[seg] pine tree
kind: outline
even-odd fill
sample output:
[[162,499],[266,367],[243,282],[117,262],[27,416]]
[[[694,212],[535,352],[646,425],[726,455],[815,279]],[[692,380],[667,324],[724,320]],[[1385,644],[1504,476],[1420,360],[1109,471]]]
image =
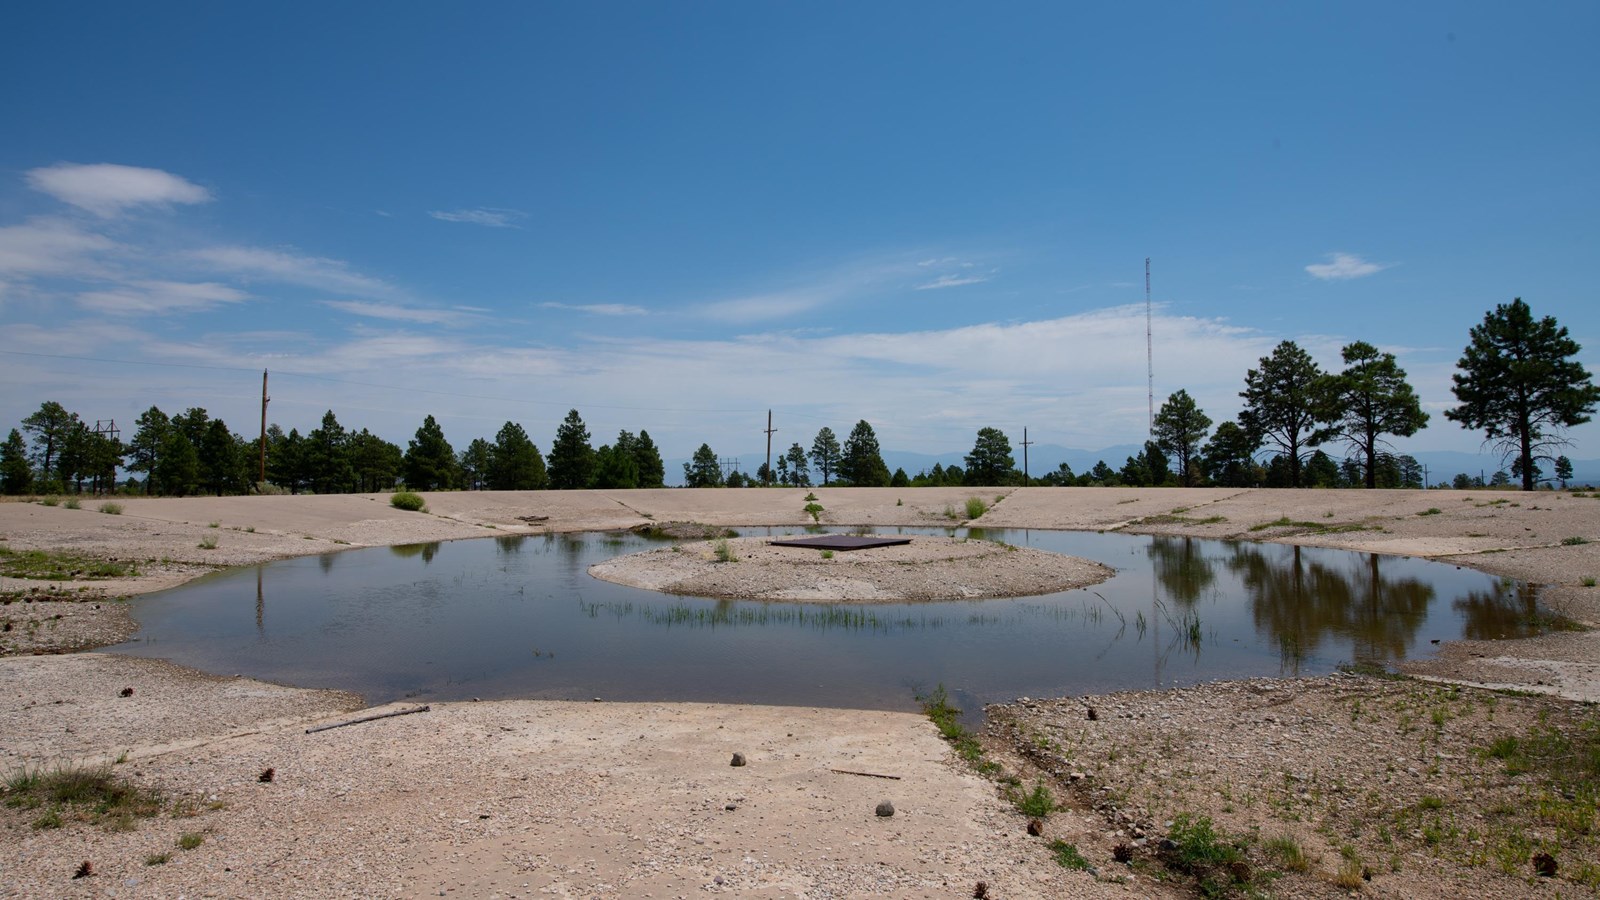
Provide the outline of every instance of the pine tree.
[[403,468],[406,486],[411,490],[420,491],[448,490],[454,487],[457,481],[455,453],[443,434],[442,429],[432,415],[428,414],[410,442],[404,455]]
[[1153,434],[1161,450],[1177,458],[1178,473],[1183,485],[1187,487],[1194,486],[1198,470],[1197,459],[1212,422],[1183,389],[1169,396],[1155,416]]
[[594,451],[590,443],[590,434],[577,410],[573,408],[558,427],[548,458],[547,470],[549,485],[552,489],[583,489],[588,487],[593,479],[594,461]]
[[810,459],[822,475],[824,487],[830,484],[832,475],[836,472],[840,461],[841,451],[840,445],[832,429],[825,426],[820,429],[815,438],[810,453]]
[[1588,422],[1600,398],[1600,389],[1593,384],[1587,370],[1574,358],[1582,348],[1552,316],[1535,321],[1529,306],[1518,297],[1510,304],[1501,304],[1470,331],[1470,341],[1457,365],[1461,371],[1453,376],[1453,390],[1461,406],[1444,412],[1446,417],[1470,429],[1481,429],[1505,456],[1517,456],[1523,491],[1535,489],[1536,459],[1549,459],[1548,450],[1565,445],[1564,430]]
[[491,490],[543,490],[548,484],[548,474],[544,460],[537,448],[519,424],[507,421],[498,432],[489,454],[487,484]]
[[1392,353],[1380,353],[1373,345],[1359,341],[1342,348],[1345,370],[1328,378],[1324,401],[1327,420],[1331,422],[1336,436],[1342,439],[1364,459],[1366,471],[1366,488],[1376,486],[1376,461],[1381,448],[1387,445],[1383,435],[1411,436],[1426,425],[1429,417],[1421,408],[1418,398]]
[[966,483],[975,486],[992,486],[1006,484],[1011,480],[1015,464],[1008,438],[1000,429],[985,427],[978,431],[974,449],[965,457],[966,469]]
[[1288,473],[1287,486],[1298,487],[1302,485],[1302,457],[1327,438],[1327,431],[1317,428],[1325,413],[1325,384],[1322,371],[1307,353],[1292,341],[1284,341],[1278,345],[1270,356],[1261,358],[1259,369],[1248,370],[1246,390],[1239,395],[1246,401],[1238,420],[1256,439],[1273,444],[1281,451]]
[[872,427],[864,420],[860,420],[852,430],[844,444],[838,467],[839,476],[853,486],[864,487],[887,487],[890,480],[890,474],[882,458],[878,442]]
[[4,443],[0,445],[0,492],[9,495],[17,495],[27,493],[32,486],[33,476],[27,456],[27,444],[20,431],[14,427],[9,433]]
[[658,450],[647,431],[641,430],[632,445],[632,449],[638,472],[638,488],[660,488],[665,486],[665,466]]

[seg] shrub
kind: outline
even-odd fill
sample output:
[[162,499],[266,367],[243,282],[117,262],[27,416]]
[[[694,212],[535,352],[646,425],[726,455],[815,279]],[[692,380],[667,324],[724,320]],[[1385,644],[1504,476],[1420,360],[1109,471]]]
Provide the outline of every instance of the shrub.
[[77,497],[70,497],[63,504],[64,508],[74,510],[81,509],[81,504]]
[[1563,539],[1561,543],[1567,546],[1575,546],[1587,544],[1589,542],[1586,538],[1579,536],[1571,536]]
[[60,503],[60,498],[52,496],[41,497],[38,502],[42,505],[48,507],[57,507]]
[[1019,812],[1033,818],[1044,818],[1055,810],[1055,798],[1040,779],[1029,793],[1018,795],[1015,799],[1015,805]]
[[124,509],[122,504],[114,502],[104,502],[98,508],[99,512],[110,515],[121,515]]
[[204,841],[204,836],[196,832],[185,832],[176,840],[176,846],[184,850],[192,850],[198,848]]
[[737,561],[737,556],[725,538],[723,539],[718,539],[713,546],[714,553],[718,562],[724,563]]
[[804,512],[810,514],[815,522],[820,522],[820,513],[825,510],[819,503],[811,502],[804,507]]
[[412,491],[398,491],[391,496],[390,500],[392,507],[406,511],[426,511],[424,497]]
[[198,549],[211,550],[217,549],[218,541],[215,536],[205,536],[197,545]]
[[966,499],[965,506],[966,518],[970,520],[976,519],[984,515],[988,507],[982,499],[974,497]]

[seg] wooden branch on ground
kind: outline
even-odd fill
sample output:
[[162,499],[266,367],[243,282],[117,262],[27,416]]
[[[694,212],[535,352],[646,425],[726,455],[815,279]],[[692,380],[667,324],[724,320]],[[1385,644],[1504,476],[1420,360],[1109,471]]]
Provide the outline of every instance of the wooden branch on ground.
[[431,706],[425,704],[424,706],[375,714],[355,719],[312,727],[305,730],[307,734],[393,717],[430,711]]
[[829,769],[834,773],[893,780],[901,780],[901,776],[874,773],[840,769]]

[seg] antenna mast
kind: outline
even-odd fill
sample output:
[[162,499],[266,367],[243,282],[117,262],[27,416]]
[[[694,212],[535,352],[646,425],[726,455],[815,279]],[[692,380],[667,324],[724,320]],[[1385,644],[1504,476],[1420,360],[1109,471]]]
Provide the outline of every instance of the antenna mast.
[[1152,318],[1151,284],[1150,265],[1151,260],[1147,257],[1145,261],[1146,315],[1147,358],[1148,406],[1148,424],[1149,432],[1153,435],[1154,402],[1153,383],[1153,346],[1151,322]]

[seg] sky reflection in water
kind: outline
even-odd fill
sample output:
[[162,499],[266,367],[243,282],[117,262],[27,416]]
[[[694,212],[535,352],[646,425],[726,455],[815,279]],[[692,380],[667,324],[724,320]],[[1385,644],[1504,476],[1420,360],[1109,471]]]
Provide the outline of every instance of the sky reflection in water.
[[[964,707],[1022,696],[1052,696],[1162,687],[1226,678],[1325,673],[1346,662],[1384,664],[1430,652],[1430,641],[1528,634],[1537,613],[1533,590],[1470,570],[1412,559],[1275,545],[1098,533],[972,529],[971,536],[1095,559],[1118,570],[1114,579],[1088,589],[1028,598],[859,606],[712,600],[668,595],[596,581],[585,570],[595,562],[656,545],[633,535],[522,536],[359,550],[232,570],[134,601],[141,632],[116,652],[167,658],[202,670],[361,693],[371,704],[401,699],[540,698],[736,702],[911,709],[915,694],[942,682]],[[942,529],[892,529],[903,534],[966,534]]]

